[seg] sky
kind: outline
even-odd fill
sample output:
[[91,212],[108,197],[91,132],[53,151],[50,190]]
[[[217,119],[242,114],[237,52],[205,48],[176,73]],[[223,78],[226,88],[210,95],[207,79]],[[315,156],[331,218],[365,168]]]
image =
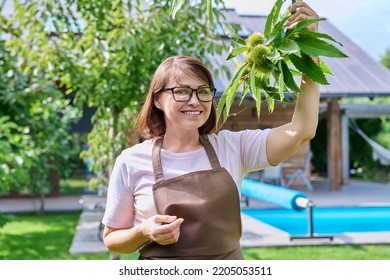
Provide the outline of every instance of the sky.
[[[378,61],[384,54],[386,49],[390,49],[390,0],[306,0],[305,2],[316,11],[319,16],[327,18],[327,20]],[[268,14],[276,0],[224,0],[226,7],[231,8],[235,8],[239,14],[254,15],[268,15]],[[286,2],[290,4],[291,0]]]

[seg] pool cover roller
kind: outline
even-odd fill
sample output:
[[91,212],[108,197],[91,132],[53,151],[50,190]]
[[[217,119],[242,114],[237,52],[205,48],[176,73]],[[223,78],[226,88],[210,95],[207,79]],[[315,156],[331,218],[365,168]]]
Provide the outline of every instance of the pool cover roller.
[[244,178],[241,185],[241,194],[250,197],[280,206],[284,208],[297,210],[301,210],[307,207],[310,202],[305,193],[289,189],[279,186],[272,185],[257,181]]

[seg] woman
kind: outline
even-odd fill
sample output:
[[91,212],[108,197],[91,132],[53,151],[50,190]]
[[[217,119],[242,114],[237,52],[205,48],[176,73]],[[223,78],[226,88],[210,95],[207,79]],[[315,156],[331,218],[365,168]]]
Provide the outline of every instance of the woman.
[[[243,259],[240,247],[241,228],[239,190],[243,176],[248,172],[279,164],[291,156],[307,141],[314,137],[318,120],[319,96],[319,86],[305,76],[302,77],[301,92],[297,100],[292,121],[282,126],[271,129],[259,130],[247,130],[238,132],[222,131],[215,133],[216,119],[214,96],[216,90],[210,73],[206,66],[196,58],[183,56],[176,56],[167,59],[157,69],[153,77],[147,98],[139,117],[139,131],[147,140],[123,151],[117,159],[110,179],[106,210],[103,220],[105,227],[103,235],[107,248],[114,253],[129,253],[139,250],[141,259]],[[317,18],[316,13],[303,2],[291,5],[291,16],[287,23],[289,29],[303,19]],[[316,23],[306,27],[312,31],[316,31],[318,27]]]

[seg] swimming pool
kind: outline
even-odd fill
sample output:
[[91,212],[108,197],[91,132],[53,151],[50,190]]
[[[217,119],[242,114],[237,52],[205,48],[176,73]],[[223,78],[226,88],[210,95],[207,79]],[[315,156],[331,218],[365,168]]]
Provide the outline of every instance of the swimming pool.
[[[318,234],[337,234],[349,232],[383,232],[390,231],[390,207],[339,207],[337,208],[313,207],[313,233]],[[278,208],[276,209],[243,209],[242,212],[251,217],[280,229],[294,235],[308,234],[308,214],[306,209],[299,211]]]

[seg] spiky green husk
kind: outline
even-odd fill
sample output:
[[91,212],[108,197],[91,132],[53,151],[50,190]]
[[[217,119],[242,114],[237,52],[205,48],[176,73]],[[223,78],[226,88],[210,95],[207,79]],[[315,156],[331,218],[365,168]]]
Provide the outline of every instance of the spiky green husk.
[[264,43],[264,35],[258,32],[253,32],[246,40],[246,45],[250,48],[252,48],[258,45],[260,45]]
[[267,58],[267,54],[269,53],[269,50],[267,46],[263,45],[258,45],[254,47],[247,53],[246,58],[246,63],[247,61],[249,67],[251,67],[255,64],[255,69],[263,73],[267,73],[271,72],[274,66],[272,62]]

